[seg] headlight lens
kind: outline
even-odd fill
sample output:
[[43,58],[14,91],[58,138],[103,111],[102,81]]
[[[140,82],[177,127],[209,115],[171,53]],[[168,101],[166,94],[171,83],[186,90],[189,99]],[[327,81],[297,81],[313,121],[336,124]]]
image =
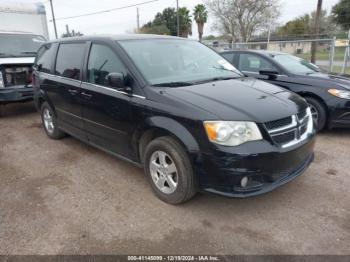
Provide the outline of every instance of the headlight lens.
[[244,143],[250,141],[262,140],[262,136],[260,130],[254,122],[230,121],[205,121],[204,124],[209,140],[214,143],[227,146],[236,146]]
[[2,72],[0,72],[0,88],[4,88],[4,84]]
[[337,89],[329,89],[328,91],[331,95],[341,98],[346,99],[350,99],[350,91],[341,90]]

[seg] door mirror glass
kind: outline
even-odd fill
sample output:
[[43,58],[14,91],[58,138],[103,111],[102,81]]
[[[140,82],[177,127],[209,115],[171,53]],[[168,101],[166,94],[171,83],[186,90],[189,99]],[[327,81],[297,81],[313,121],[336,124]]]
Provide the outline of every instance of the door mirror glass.
[[118,73],[112,72],[114,73],[109,73],[106,78],[107,78],[108,87],[109,86],[118,89],[124,89],[125,85],[125,81],[124,76],[122,73]]

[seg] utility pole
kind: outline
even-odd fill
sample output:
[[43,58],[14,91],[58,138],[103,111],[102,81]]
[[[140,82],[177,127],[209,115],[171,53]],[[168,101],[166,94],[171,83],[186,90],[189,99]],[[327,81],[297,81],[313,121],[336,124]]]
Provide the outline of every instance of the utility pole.
[[[322,9],[322,0],[318,0],[317,8],[316,12],[315,23],[314,34],[316,38],[319,38],[320,24],[320,20]],[[316,61],[316,56],[317,46],[318,42],[317,41],[313,41],[312,43],[311,50],[311,63],[315,63]]]
[[177,1],[177,35],[179,38],[180,34],[180,26],[179,11],[179,0],[175,0]]
[[137,33],[141,32],[140,31],[140,19],[139,12],[139,8],[137,8]]
[[50,3],[52,15],[52,19],[54,27],[55,36],[56,40],[58,38],[56,24],[55,18],[53,5],[52,0],[50,0]]

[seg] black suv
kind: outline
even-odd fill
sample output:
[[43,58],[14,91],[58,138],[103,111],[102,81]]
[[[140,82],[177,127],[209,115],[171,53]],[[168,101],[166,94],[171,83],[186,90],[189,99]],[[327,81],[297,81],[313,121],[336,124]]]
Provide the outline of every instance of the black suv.
[[248,76],[257,78],[282,87],[294,92],[302,96],[307,100],[318,130],[321,130],[325,128],[350,127],[350,76],[333,74],[321,71],[321,69],[308,61],[292,55],[275,51],[259,50],[237,50],[233,51],[226,51],[221,54],[231,63]]
[[34,65],[34,93],[36,107],[41,113],[44,128],[49,138],[60,139],[67,133],[103,150],[144,167],[145,172],[156,195],[164,201],[174,204],[181,203],[191,198],[197,191],[205,191],[233,197],[246,197],[268,192],[302,174],[313,160],[314,132],[311,111],[304,99],[295,94],[265,82],[245,77],[217,53],[197,42],[173,37],[134,34],[136,35],[70,38],[46,43],[40,49]]

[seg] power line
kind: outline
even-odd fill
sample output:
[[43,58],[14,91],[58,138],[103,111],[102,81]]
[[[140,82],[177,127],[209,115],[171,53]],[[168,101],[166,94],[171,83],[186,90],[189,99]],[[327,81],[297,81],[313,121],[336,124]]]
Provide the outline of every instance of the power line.
[[120,7],[104,10],[91,13],[84,14],[78,15],[73,16],[65,17],[56,18],[56,20],[63,20],[76,18],[88,16],[104,13],[106,13],[123,9],[134,7],[150,3],[160,1],[158,0],[150,0],[152,1],[147,1],[135,4]]

